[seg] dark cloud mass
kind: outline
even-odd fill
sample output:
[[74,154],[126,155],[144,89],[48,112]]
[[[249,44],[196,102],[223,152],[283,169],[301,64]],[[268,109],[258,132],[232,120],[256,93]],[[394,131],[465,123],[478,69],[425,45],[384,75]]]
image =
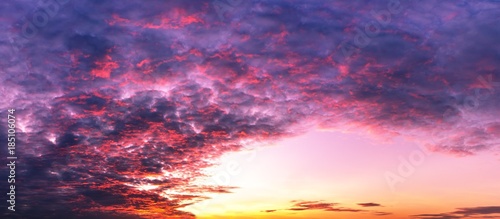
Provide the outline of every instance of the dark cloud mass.
[[[3,116],[8,108],[16,108],[18,130],[18,211],[22,218],[65,218],[69,215],[82,218],[190,218],[195,216],[178,209],[207,198],[207,193],[226,193],[233,189],[195,184],[194,179],[204,176],[202,170],[224,153],[236,151],[253,142],[273,140],[302,133],[308,127],[355,128],[380,134],[409,136],[436,151],[462,155],[498,149],[500,133],[500,100],[499,46],[500,40],[498,1],[399,1],[401,7],[379,31],[371,30],[369,43],[361,46],[358,35],[368,21],[376,21],[369,12],[387,10],[389,1],[243,1],[221,15],[210,1],[70,1],[58,0],[59,8],[48,17],[48,21],[34,32],[26,32],[23,25],[45,7],[35,0],[1,2],[0,78],[0,111]],[[355,209],[337,208],[331,203],[304,203],[294,206],[294,210],[315,209],[346,211]],[[7,131],[2,127],[0,138],[5,140]],[[7,176],[5,165],[0,171]]]

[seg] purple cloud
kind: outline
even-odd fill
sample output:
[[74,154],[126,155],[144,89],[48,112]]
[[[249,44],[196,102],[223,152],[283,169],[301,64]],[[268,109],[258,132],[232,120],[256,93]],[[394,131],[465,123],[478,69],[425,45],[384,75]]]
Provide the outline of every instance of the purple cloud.
[[[365,25],[376,20],[370,12],[389,10],[387,2],[377,1],[250,1],[232,6],[234,10],[221,20],[216,10],[207,1],[147,1],[131,0],[126,2],[70,1],[60,6],[56,13],[46,12],[46,6],[24,0],[0,2],[2,38],[0,45],[1,88],[0,114],[14,107],[18,118],[18,155],[24,159],[17,176],[25,181],[19,188],[18,199],[30,201],[18,207],[22,217],[104,214],[137,215],[141,212],[153,212],[147,217],[195,217],[178,209],[206,199],[208,193],[227,193],[236,188],[194,184],[195,179],[205,176],[201,170],[211,166],[213,160],[228,152],[236,151],[253,142],[270,141],[300,134],[311,127],[338,128],[355,128],[382,135],[410,137],[436,151],[458,155],[466,155],[498,149],[500,132],[499,108],[500,78],[497,46],[500,32],[497,22],[497,1],[458,2],[454,1],[400,1],[402,12],[391,15],[391,20],[375,34],[366,33]],[[356,50],[347,57],[342,51],[344,42],[350,42]],[[31,37],[25,36],[25,24],[37,26],[37,33]],[[349,211],[323,203],[315,208]],[[361,46],[353,40],[369,37],[369,43]],[[7,139],[5,127],[0,127],[0,139]],[[4,166],[0,171],[7,174],[8,169]],[[298,209],[313,207],[293,206]]]

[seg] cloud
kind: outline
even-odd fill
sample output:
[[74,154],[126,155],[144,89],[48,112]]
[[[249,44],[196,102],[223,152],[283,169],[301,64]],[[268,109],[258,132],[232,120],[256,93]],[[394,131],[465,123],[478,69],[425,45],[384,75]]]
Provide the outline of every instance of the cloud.
[[337,212],[357,212],[364,211],[359,209],[354,209],[342,207],[337,207],[338,203],[332,203],[317,201],[291,201],[294,203],[292,207],[285,210],[295,211],[314,210],[334,211]]
[[458,214],[462,214],[466,216],[470,215],[474,215],[479,214],[479,215],[492,214],[500,214],[500,206],[486,206],[482,207],[477,207],[461,208],[457,208],[458,210],[453,213]]
[[423,214],[415,215],[413,216],[417,218],[428,219],[453,219],[468,218],[471,216],[477,216],[483,218],[494,218],[500,216],[500,206],[478,206],[480,207],[475,207],[459,208],[455,211],[447,213],[433,214]]
[[377,211],[373,213],[373,215],[380,216],[392,215],[392,213],[386,212],[381,212]]
[[[303,211],[318,210],[332,212],[348,212],[355,213],[359,212],[363,213],[367,213],[371,212],[373,215],[380,216],[389,215],[393,213],[373,211],[343,207],[338,203],[319,201],[310,201],[294,200],[290,202],[293,203],[291,207],[285,209],[281,209],[265,210],[261,212],[272,213],[278,211]],[[381,206],[380,204],[372,203],[360,203],[364,205],[357,204],[363,207],[371,207],[364,204],[376,206]]]
[[[498,51],[490,45],[498,45],[500,29],[496,23],[495,3],[490,1],[459,3],[448,1],[400,1],[405,12],[394,16],[366,46],[358,48],[347,58],[339,45],[346,41],[353,43],[366,23],[374,20],[369,11],[387,9],[387,3],[368,1],[333,2],[316,0],[293,3],[285,1],[249,1],[235,7],[223,21],[208,1],[149,1],[105,2],[93,1],[71,1],[60,7],[47,23],[37,28],[35,37],[24,38],[23,30],[40,6],[28,1],[2,2],[0,27],[2,31],[0,70],[1,93],[0,113],[15,107],[18,124],[18,155],[24,159],[17,176],[26,180],[20,185],[18,198],[30,202],[19,206],[20,215],[27,218],[56,211],[71,214],[120,214],[137,216],[147,212],[145,217],[195,217],[179,208],[207,199],[208,193],[226,193],[236,189],[195,184],[195,179],[205,176],[202,170],[211,166],[218,157],[255,142],[272,141],[299,134],[312,127],[363,130],[377,135],[410,137],[436,151],[458,155],[470,155],[498,148],[500,132],[498,85],[500,79]],[[337,207],[326,202],[294,207],[339,211],[357,210]],[[5,130],[0,137],[6,139]]]
[[381,205],[377,203],[374,203],[371,202],[367,203],[358,203],[359,206],[364,207],[380,207]]
[[288,210],[296,211],[309,210],[330,210],[337,204],[335,203],[326,203],[318,201],[301,201],[293,204],[293,207],[289,208]]

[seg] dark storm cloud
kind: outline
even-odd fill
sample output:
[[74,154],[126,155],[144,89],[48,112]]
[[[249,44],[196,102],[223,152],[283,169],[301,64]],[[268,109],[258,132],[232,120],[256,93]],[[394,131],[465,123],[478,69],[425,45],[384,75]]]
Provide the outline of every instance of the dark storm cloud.
[[[23,161],[19,166],[19,178],[30,179],[20,185],[18,199],[30,201],[19,205],[19,212],[28,217],[55,211],[82,216],[117,212],[125,217],[140,215],[136,209],[170,217],[189,217],[193,215],[177,209],[207,198],[203,193],[226,193],[235,188],[195,186],[193,180],[204,175],[201,170],[212,165],[210,161],[227,152],[239,150],[247,142],[268,141],[302,133],[305,129],[318,125],[325,128],[354,127],[380,134],[412,136],[436,151],[460,155],[468,155],[498,148],[500,133],[499,106],[499,54],[495,46],[499,43],[500,29],[497,24],[498,1],[399,1],[400,11],[376,31],[365,26],[376,19],[371,12],[382,13],[390,8],[390,1],[245,1],[221,17],[210,1],[133,1],[119,3],[108,1],[70,1],[62,6],[32,38],[24,38],[22,28],[44,6],[28,1],[2,2],[0,27],[4,36],[0,42],[1,94],[0,111],[17,108],[19,140],[18,152]],[[316,205],[334,211],[356,210],[332,206]],[[311,205],[292,207],[298,209],[316,208]],[[358,44],[364,36],[366,45]]]

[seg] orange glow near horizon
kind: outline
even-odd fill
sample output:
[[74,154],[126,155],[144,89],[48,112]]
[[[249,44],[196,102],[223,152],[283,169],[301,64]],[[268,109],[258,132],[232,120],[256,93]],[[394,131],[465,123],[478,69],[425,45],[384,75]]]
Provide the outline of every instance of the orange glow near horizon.
[[[440,154],[430,154],[421,165],[415,167],[414,173],[396,186],[393,192],[383,174],[388,171],[395,172],[400,164],[399,157],[405,157],[420,149],[416,144],[399,138],[390,141],[374,140],[357,134],[326,131],[314,131],[305,135],[285,140],[259,149],[251,153],[247,151],[229,154],[221,158],[219,165],[208,171],[215,177],[205,180],[215,185],[238,187],[228,194],[216,194],[209,199],[181,209],[196,214],[199,219],[222,218],[267,218],[271,219],[286,218],[389,218],[405,218],[425,212],[433,213],[454,212],[456,206],[494,205],[497,198],[487,192],[500,189],[496,182],[500,181],[500,176],[493,177],[488,173],[496,171],[496,157],[487,155],[461,158]],[[322,209],[290,210],[296,200],[324,203],[335,203],[332,210]],[[380,203],[381,206],[362,207],[357,203],[372,203]],[[481,166],[483,171],[476,171],[468,166]],[[229,166],[233,167],[232,175],[228,170]],[[448,174],[444,179],[443,174]]]

